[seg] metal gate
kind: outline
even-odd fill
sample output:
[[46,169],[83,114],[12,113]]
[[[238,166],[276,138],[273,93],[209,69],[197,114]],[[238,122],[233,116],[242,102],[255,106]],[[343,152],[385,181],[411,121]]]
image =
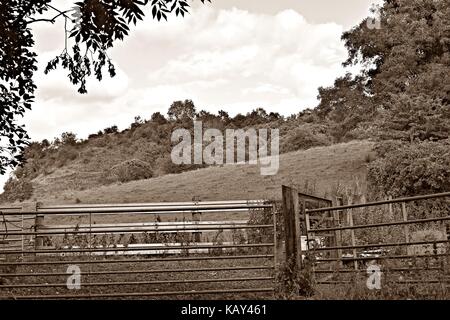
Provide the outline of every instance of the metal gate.
[[360,280],[366,285],[366,279],[376,271],[379,275],[383,285],[388,286],[394,285],[399,286],[438,285],[440,290],[446,291],[450,282],[450,267],[449,262],[450,250],[448,234],[450,215],[449,193],[427,195],[367,203],[343,205],[341,201],[334,201],[336,205],[322,208],[310,208],[304,207],[300,214],[304,216],[306,235],[308,239],[307,246],[308,256],[313,263],[312,267],[316,285],[323,286],[350,284],[354,285]]
[[178,298],[206,297],[257,298],[271,297],[274,290],[274,281],[276,262],[276,217],[273,203],[261,200],[249,201],[225,201],[105,205],[33,206],[26,208],[0,208],[0,299],[47,299],[132,298]]

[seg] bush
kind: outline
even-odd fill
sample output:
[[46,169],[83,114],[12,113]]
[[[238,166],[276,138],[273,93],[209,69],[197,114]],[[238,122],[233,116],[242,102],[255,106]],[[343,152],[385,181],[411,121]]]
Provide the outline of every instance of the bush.
[[106,182],[127,182],[132,181],[152,178],[153,174],[151,167],[148,163],[137,159],[134,159],[126,161],[114,166],[110,169],[108,171],[106,175]]
[[78,140],[77,139],[76,134],[75,134],[71,132],[65,132],[61,135],[61,139],[60,140],[62,145],[69,145],[73,146],[77,144]]
[[28,200],[32,197],[33,191],[33,187],[30,180],[22,179],[10,178],[6,183],[4,187],[4,191],[0,198],[1,202],[7,202],[24,201]]
[[184,164],[180,165],[174,164],[170,156],[171,155],[167,156],[163,156],[159,158],[155,161],[155,168],[157,168],[159,175],[172,174],[177,174],[188,171],[191,171],[206,167],[206,165],[202,165],[190,164],[192,165]]
[[104,129],[104,134],[113,134],[118,133],[118,127],[115,125]]
[[313,147],[331,145],[331,140],[324,132],[323,128],[319,126],[309,126],[305,125],[291,131],[284,138],[281,143],[281,153],[285,153],[293,151],[308,149]]
[[450,181],[450,140],[445,140],[440,142],[421,142],[404,145],[398,142],[383,142],[377,146],[378,159],[369,165],[368,179],[371,185],[372,191],[376,194],[390,195],[394,197],[405,196],[411,196],[423,194],[444,192],[449,191]]
[[293,258],[280,266],[276,274],[276,283],[275,294],[278,299],[288,300],[300,298],[298,297],[309,297],[313,296],[315,292],[314,288],[315,286],[311,260],[304,260],[304,264],[302,270],[296,270],[293,266]]

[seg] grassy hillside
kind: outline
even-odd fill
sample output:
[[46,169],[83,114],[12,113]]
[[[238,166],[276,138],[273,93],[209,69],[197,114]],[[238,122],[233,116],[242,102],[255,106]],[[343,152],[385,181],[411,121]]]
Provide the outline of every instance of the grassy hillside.
[[[176,143],[171,140],[173,131],[181,128],[189,130],[193,136],[194,126],[193,118],[178,120],[165,118],[160,114],[154,114],[150,120],[143,120],[137,117],[130,127],[120,132],[115,125],[91,135],[86,139],[78,139],[74,133],[66,132],[52,141],[33,142],[24,151],[25,162],[22,167],[18,167],[4,186],[4,192],[0,196],[0,203],[31,200],[35,183],[46,189],[43,193],[78,191],[82,191],[118,183],[123,183],[163,176],[169,174],[177,174],[206,167],[206,164],[200,165],[194,164],[174,165],[171,159],[172,148]],[[283,118],[275,114],[267,114],[262,109],[258,111],[230,118],[219,111],[219,115],[213,115],[203,111],[196,115],[195,119],[202,122],[203,129],[214,128],[223,132],[227,129],[238,130],[278,128],[280,133],[280,153],[286,153],[318,146],[327,146],[333,144],[333,138],[327,134],[327,125],[307,122],[314,120],[308,115]],[[205,139],[204,146],[209,143]]]
[[203,200],[264,199],[281,199],[281,184],[295,185],[301,189],[307,188],[319,195],[329,194],[340,185],[352,186],[356,180],[361,182],[364,188],[367,162],[372,158],[373,143],[368,141],[355,141],[352,142],[288,153],[281,155],[279,173],[274,176],[261,176],[258,166],[242,165],[227,165],[220,167],[213,167],[126,183],[120,183],[80,190],[69,187],[84,179],[89,179],[89,173],[84,173],[74,168],[63,167],[46,176],[40,176],[32,181],[34,188],[33,200],[48,203],[106,203],[172,201],[190,201],[194,195]]

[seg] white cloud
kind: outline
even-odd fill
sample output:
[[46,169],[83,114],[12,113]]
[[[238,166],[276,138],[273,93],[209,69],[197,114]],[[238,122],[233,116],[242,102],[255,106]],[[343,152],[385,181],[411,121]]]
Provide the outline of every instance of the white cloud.
[[[44,77],[42,71],[47,61],[59,53],[61,49],[47,38],[48,26],[41,30],[37,30],[41,67],[36,79],[39,86],[36,105],[26,116],[26,121],[33,139],[51,138],[65,131],[74,131],[82,137],[115,123],[124,129],[137,114],[147,118],[155,111],[165,112],[173,101],[186,98],[193,99],[199,109],[215,110],[224,109],[232,113],[247,112],[256,107],[261,107],[284,114],[288,114],[316,105],[317,87],[331,85],[336,77],[342,73],[341,63],[345,58],[346,52],[340,39],[342,27],[334,23],[310,24],[299,12],[289,9],[273,14],[259,14],[234,8],[219,11],[212,6],[200,6],[190,15],[185,18],[174,18],[165,23],[148,19],[132,29],[131,36],[113,50],[110,55],[114,61],[119,75],[112,80],[106,75],[101,83],[92,78],[88,83],[88,95],[79,95],[76,88],[70,84],[63,70],[54,71]],[[50,37],[56,38],[53,30]]]

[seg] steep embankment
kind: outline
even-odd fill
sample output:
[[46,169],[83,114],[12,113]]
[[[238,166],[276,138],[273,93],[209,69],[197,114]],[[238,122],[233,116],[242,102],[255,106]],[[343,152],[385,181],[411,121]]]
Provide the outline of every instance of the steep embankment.
[[279,173],[274,176],[261,176],[258,166],[242,165],[228,165],[163,176],[151,179],[91,188],[80,191],[71,189],[70,185],[81,179],[89,179],[83,173],[62,168],[45,177],[39,177],[33,180],[34,192],[32,199],[46,203],[111,203],[134,202],[185,201],[190,201],[194,195],[203,200],[247,199],[279,199],[281,195],[281,184],[295,185],[302,189],[308,184],[308,189],[315,189],[315,193],[319,195],[327,195],[340,185],[350,186],[357,180],[364,186],[367,162],[372,158],[373,143],[368,141],[354,141],[354,142],[314,148],[308,150],[293,152],[281,155]]

